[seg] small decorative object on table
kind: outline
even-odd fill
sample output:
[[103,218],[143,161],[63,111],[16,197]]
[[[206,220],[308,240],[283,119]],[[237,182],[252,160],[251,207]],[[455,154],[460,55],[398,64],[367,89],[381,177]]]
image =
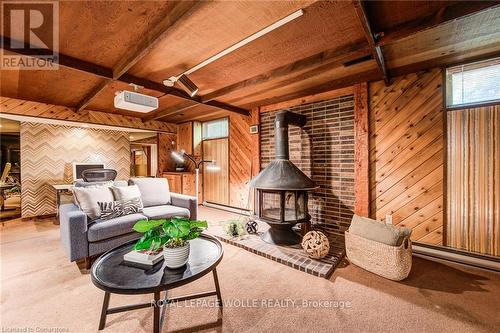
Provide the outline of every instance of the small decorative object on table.
[[242,236],[246,234],[245,228],[245,224],[243,221],[237,219],[226,221],[224,226],[224,230],[227,235],[231,237],[238,237]]
[[[144,234],[134,246],[134,251],[163,252],[163,256],[165,260],[165,265],[169,268],[178,268],[184,266],[188,260],[189,256],[189,241],[198,237],[203,229],[207,229],[208,225],[206,221],[200,221],[190,220],[187,218],[175,217],[171,219],[149,220],[141,220],[136,223],[133,228],[136,231]],[[129,253],[124,256],[125,261],[127,256],[131,254]]]
[[323,233],[319,231],[311,231],[305,234],[302,241],[302,247],[308,256],[315,259],[320,259],[325,257],[328,255],[330,246],[329,245],[329,241],[327,237]]
[[163,253],[162,249],[158,249],[154,251],[149,249],[147,250],[135,250],[131,251],[124,255],[124,261],[135,264],[150,266],[152,266],[163,259]]
[[250,234],[256,234],[257,232],[258,225],[256,221],[252,220],[249,220],[246,224],[246,231]]

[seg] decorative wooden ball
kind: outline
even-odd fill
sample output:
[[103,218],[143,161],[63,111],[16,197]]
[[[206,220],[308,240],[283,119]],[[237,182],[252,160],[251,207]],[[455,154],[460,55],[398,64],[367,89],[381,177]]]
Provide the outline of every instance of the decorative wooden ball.
[[330,248],[328,239],[322,232],[318,231],[310,231],[304,235],[303,239],[301,244],[303,249],[309,257],[316,259],[320,259],[327,256]]
[[251,220],[246,223],[246,231],[250,234],[255,234],[257,233],[257,229],[258,225],[256,221],[253,221]]

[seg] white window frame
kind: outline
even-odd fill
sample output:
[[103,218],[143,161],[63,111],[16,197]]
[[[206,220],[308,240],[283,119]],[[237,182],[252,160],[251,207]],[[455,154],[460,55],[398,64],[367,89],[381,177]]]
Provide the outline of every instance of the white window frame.
[[444,70],[443,76],[444,88],[443,93],[444,101],[444,105],[446,110],[454,110],[485,106],[491,105],[500,104],[500,99],[494,99],[475,102],[470,103],[456,104],[448,104],[448,98],[452,88],[451,80],[451,76],[448,75],[448,70],[451,68],[456,68],[460,66],[468,66],[472,65],[477,64],[478,68],[485,68],[480,64],[489,62],[496,61],[500,63],[500,57],[494,57],[492,58],[484,59],[477,61],[469,62],[458,65],[447,66]]

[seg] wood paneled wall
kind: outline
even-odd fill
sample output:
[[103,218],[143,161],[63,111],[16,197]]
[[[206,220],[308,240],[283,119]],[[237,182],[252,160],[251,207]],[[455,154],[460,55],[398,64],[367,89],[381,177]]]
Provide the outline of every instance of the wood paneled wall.
[[171,133],[175,133],[177,129],[177,124],[152,120],[143,122],[141,118],[97,111],[85,110],[78,112],[70,108],[63,106],[29,101],[4,97],[0,97],[0,112],[4,113],[41,118],[93,124],[114,126],[128,128],[150,130]]
[[177,134],[157,133],[158,143],[157,147],[158,151],[158,161],[157,176],[161,178],[163,171],[170,171],[175,170],[175,161],[172,156],[172,151],[177,149]]
[[179,124],[177,130],[177,149],[179,150],[183,150],[188,154],[193,154],[193,122],[187,122],[185,123]]
[[219,139],[203,140],[203,159],[208,160],[215,160],[220,170],[215,172],[206,169],[208,165],[204,164],[203,175],[204,197],[204,201],[225,205],[229,205],[229,196],[230,198],[229,189],[229,147],[227,138],[223,138]]
[[444,189],[443,174],[444,146],[443,139],[443,116],[442,73],[440,69],[425,71],[395,78],[390,86],[386,87],[383,81],[371,83],[369,87],[370,103],[370,174],[371,216],[383,221],[386,214],[393,214],[393,224],[413,228],[412,239],[420,242],[439,245],[443,244],[443,193]]
[[253,118],[240,115],[231,115],[229,119],[229,127],[230,131],[229,140],[229,156],[230,160],[229,181],[230,197],[229,205],[238,208],[250,209],[249,202],[249,182],[252,177],[252,156],[251,152],[252,146],[252,136],[249,131],[249,127]]
[[448,153],[447,206],[447,245],[452,247],[485,254],[500,256],[500,105],[470,109],[449,111],[447,115],[448,119],[447,148]]

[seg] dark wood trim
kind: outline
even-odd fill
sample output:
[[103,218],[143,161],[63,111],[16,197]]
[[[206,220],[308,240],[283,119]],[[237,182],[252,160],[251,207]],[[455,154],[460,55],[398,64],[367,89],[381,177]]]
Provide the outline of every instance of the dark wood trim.
[[157,112],[152,112],[144,117],[143,119],[144,121],[153,120],[157,120],[161,118],[174,115],[178,113],[179,112],[192,108],[198,105],[197,103],[192,103],[194,102],[187,101],[187,102],[161,110],[155,111]]
[[368,17],[366,8],[362,0],[353,0],[352,2],[355,8],[356,13],[362,26],[367,40],[371,49],[372,54],[377,63],[379,69],[383,77],[386,86],[390,85],[390,78],[388,70],[385,63],[384,57],[382,52],[381,47],[376,45],[374,34],[371,27]]
[[[327,65],[331,67],[342,65],[344,63],[370,54],[370,50],[365,47],[359,47],[359,45],[354,45],[341,49],[336,48],[325,51],[280,67],[263,74],[257,75],[253,77],[222,88],[220,89],[202,96],[203,101],[210,101],[219,97],[227,95],[242,89],[257,85],[285,76],[320,65]],[[308,73],[309,77],[318,74],[315,70]],[[292,78],[292,80],[297,81],[305,78]],[[321,67],[320,73],[325,71],[325,68]]]
[[450,107],[446,106],[446,99],[445,101],[445,110],[448,111],[457,111],[475,108],[486,107],[491,106],[495,106],[500,104],[500,100],[488,101],[489,102],[467,104]]
[[[178,97],[185,100],[189,100],[198,104],[202,104],[248,116],[250,115],[249,111],[243,108],[216,101],[212,101],[204,103],[199,96],[191,97],[184,91],[174,87],[167,87],[162,84],[145,79],[136,77],[128,74],[124,74],[118,79],[114,79],[112,69],[107,68],[58,53],[59,65],[110,80],[115,80],[127,83],[134,83],[148,89],[153,90]],[[11,38],[2,36],[2,48],[10,52],[36,58],[45,56],[54,51],[48,50],[30,49],[30,45],[25,43],[25,48],[21,49],[13,49],[4,45],[10,45]],[[83,105],[85,101],[83,99],[78,105]],[[92,99],[91,94],[86,97]]]
[[354,110],[355,138],[355,149],[354,184],[355,198],[354,213],[368,218],[370,215],[370,196],[369,173],[369,153],[370,149],[369,144],[369,116],[368,93],[368,84],[367,82],[354,85],[354,94],[355,106]]
[[252,121],[251,125],[257,125],[259,129],[257,133],[251,134],[251,174],[253,178],[258,175],[260,171],[260,130],[261,132],[260,123],[260,108],[256,108],[252,109],[251,113]]
[[380,80],[381,76],[378,69],[368,71],[348,76],[335,80],[316,86],[302,90],[302,91],[258,101],[252,103],[250,104],[261,106],[261,112],[269,111],[268,106],[295,99],[304,98],[308,96],[324,93],[351,86],[362,81],[366,82]]
[[116,79],[120,77],[124,74],[146,55],[163,39],[164,39],[183,17],[187,17],[197,10],[203,5],[203,2],[194,2],[182,1],[177,3],[161,21],[156,23],[148,32],[141,41],[133,44],[131,52],[120,60],[113,70],[113,78]]
[[331,99],[337,97],[353,94],[353,86],[348,86],[341,88],[327,91],[319,93],[301,97],[274,104],[266,105],[258,108],[260,113],[272,111],[289,107],[311,103]]
[[108,87],[111,82],[113,82],[113,81],[109,79],[105,79],[102,81],[88,94],[75,106],[75,111],[77,112],[81,111],[87,107],[97,95],[99,95],[102,91]]
[[[58,64],[65,67],[85,73],[90,74],[104,78],[111,79],[112,77],[112,70],[103,66],[75,58],[64,54],[58,53],[55,58],[58,60]],[[13,49],[10,47],[12,39],[6,36],[1,36],[1,45],[2,49],[16,54],[23,55],[36,58],[43,57],[54,54],[54,51],[50,50],[35,48],[31,48],[31,45],[25,42],[22,49]]]
[[498,7],[499,5],[498,1],[459,1],[461,3],[449,5],[439,9],[432,15],[403,23],[386,32],[376,32],[380,37],[375,45],[380,46],[394,43],[400,40],[429,29],[434,28],[459,18],[463,18],[491,8]]
[[[67,110],[69,112],[74,112],[74,109],[69,107],[57,105],[52,105],[55,107],[60,107],[65,110],[58,109],[51,112],[49,117],[46,111],[43,115],[26,113],[26,111],[2,110],[4,113],[33,118],[54,120],[58,121],[85,124],[104,125],[102,126],[116,127],[126,129],[128,128],[133,129],[143,129],[146,131],[153,131],[168,134],[176,134],[176,132],[162,128],[162,126],[170,126],[177,125],[174,123],[162,122],[158,121],[144,122],[140,122],[143,126],[141,127],[137,125],[133,126],[127,124],[127,118],[133,118],[138,122],[141,118],[110,112],[91,110],[86,110],[80,114],[81,118],[71,118],[66,114],[61,114],[61,111]],[[119,123],[113,120],[113,122],[104,124],[93,119],[92,115],[98,113],[103,113],[111,117],[119,117],[121,118]],[[26,102],[32,102],[30,101],[22,100]],[[49,103],[40,103],[44,105]],[[154,126],[148,126],[148,123],[152,125]]]
[[188,2],[179,2],[167,16],[166,14],[162,21],[157,23],[140,42],[133,44],[132,49],[127,55],[123,56],[116,66],[112,70],[112,80],[108,80],[99,84],[78,104],[77,109],[79,111],[85,108],[97,95],[111,84],[114,80],[118,80],[122,76],[141,59],[150,52],[153,47],[162,39],[167,35],[171,28],[175,26],[178,21],[184,16],[189,14],[193,9],[199,7],[199,4]]
[[498,51],[489,52],[485,54],[470,56],[470,51],[455,53],[453,57],[457,57],[461,58],[456,60],[450,61],[446,61],[451,55],[445,55],[441,57],[432,59],[399,67],[391,69],[391,74],[395,76],[399,76],[417,72],[423,70],[444,66],[449,67],[467,63],[490,59],[493,58],[500,57],[500,52]]
[[203,104],[208,105],[217,108],[223,109],[246,116],[250,116],[250,112],[246,109],[241,108],[229,105],[225,103],[213,100],[211,101],[206,102],[202,102],[200,98],[199,104]]
[[446,98],[446,68],[442,66],[442,84],[441,86],[443,98],[442,118],[443,126],[443,196],[443,220],[442,245],[447,247],[447,233],[448,215],[447,210],[448,206],[447,199],[447,190],[448,186],[447,182],[448,170],[448,151],[447,146],[448,140],[447,121]]

